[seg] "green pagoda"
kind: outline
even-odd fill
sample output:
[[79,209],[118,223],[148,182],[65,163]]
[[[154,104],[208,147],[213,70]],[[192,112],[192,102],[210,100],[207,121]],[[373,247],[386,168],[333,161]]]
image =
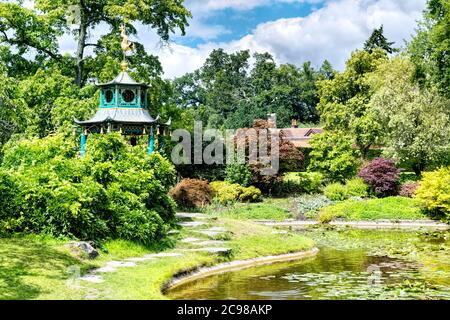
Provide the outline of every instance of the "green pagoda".
[[100,91],[99,108],[96,113],[91,119],[84,121],[74,120],[81,133],[80,140],[80,156],[85,156],[88,135],[93,133],[98,134],[103,134],[113,132],[120,132],[122,135],[131,136],[130,142],[133,146],[136,145],[137,137],[148,135],[148,153],[153,154],[155,147],[155,135],[159,137],[158,146],[160,150],[164,147],[164,137],[170,125],[170,120],[163,124],[158,117],[154,118],[149,114],[148,101],[147,97],[149,85],[135,81],[127,72],[128,63],[125,60],[126,52],[132,48],[132,43],[129,42],[124,32],[124,28],[122,25],[122,48],[124,52],[124,60],[121,64],[121,71],[118,76],[109,82],[101,84],[96,84]]

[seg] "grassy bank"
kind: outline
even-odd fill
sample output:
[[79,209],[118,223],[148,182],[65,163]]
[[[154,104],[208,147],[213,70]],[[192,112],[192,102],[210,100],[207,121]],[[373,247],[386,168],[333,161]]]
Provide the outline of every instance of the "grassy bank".
[[[132,257],[140,257],[153,251],[151,249],[125,241],[115,241],[104,244],[108,252],[102,252],[96,260],[87,260],[75,256],[66,246],[67,240],[55,240],[50,238],[28,237],[0,239],[0,299],[83,299],[87,298],[100,299],[165,299],[159,289],[176,274],[226,261],[251,258],[260,256],[280,254],[310,249],[314,246],[314,241],[296,234],[272,234],[272,229],[249,221],[243,221],[227,218],[215,218],[208,222],[207,226],[224,227],[228,232],[215,238],[228,241],[226,246],[232,249],[226,256],[187,250],[193,246],[179,241],[174,248],[163,251],[183,253],[183,256],[167,257],[141,262],[134,268],[118,268],[116,272],[102,274],[104,283],[92,283],[81,281],[71,281],[70,268],[79,267],[82,273],[91,268],[103,266],[108,261]],[[183,229],[177,236],[178,240],[187,237],[200,237],[193,229]]]
[[414,199],[402,197],[387,197],[389,198],[374,199],[348,200],[323,208],[319,213],[318,220],[324,223],[337,219],[357,221],[366,220],[377,220],[381,219],[392,220],[410,220],[427,219],[428,217],[422,213],[420,208]]
[[209,215],[217,217],[224,217],[232,219],[247,220],[284,220],[294,217],[298,206],[296,197],[288,197],[284,198],[264,198],[263,202],[255,203],[237,203],[226,205],[215,204],[208,207],[205,211]]

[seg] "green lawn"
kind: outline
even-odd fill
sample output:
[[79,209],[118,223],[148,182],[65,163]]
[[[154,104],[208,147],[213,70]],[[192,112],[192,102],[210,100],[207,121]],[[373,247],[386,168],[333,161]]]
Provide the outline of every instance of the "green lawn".
[[335,219],[352,220],[375,220],[379,219],[394,220],[410,220],[427,219],[428,217],[422,213],[415,199],[400,197],[387,197],[387,198],[355,200],[350,199],[324,208],[319,213],[318,219],[322,222],[328,222]]
[[[167,257],[138,263],[138,267],[128,268],[118,268],[116,272],[101,274],[105,282],[96,284],[80,281],[71,282],[70,269],[79,267],[82,274],[91,268],[103,266],[107,261],[117,260],[129,257],[140,257],[155,250],[126,241],[113,241],[105,244],[105,249],[96,260],[86,260],[75,256],[66,246],[67,240],[57,240],[47,237],[30,236],[0,239],[0,299],[84,299],[88,296],[93,296],[97,299],[165,299],[160,290],[163,285],[174,275],[204,266],[231,260],[246,259],[261,256],[287,253],[309,249],[314,246],[314,242],[306,237],[294,233],[284,234],[272,234],[272,229],[249,221],[242,221],[226,218],[216,218],[211,220],[214,226],[221,226],[230,231],[224,236],[218,237],[229,241],[228,245],[232,250],[228,257],[199,252],[186,252],[180,257]],[[163,250],[166,252],[177,251],[190,247],[178,241],[175,248]],[[199,236],[188,229],[183,229],[178,237]]]
[[296,202],[294,196],[289,198],[266,198],[263,202],[257,203],[239,203],[229,206],[212,207],[208,209],[208,213],[214,216],[226,217],[236,219],[259,220],[284,220],[293,217],[293,212],[296,212]]

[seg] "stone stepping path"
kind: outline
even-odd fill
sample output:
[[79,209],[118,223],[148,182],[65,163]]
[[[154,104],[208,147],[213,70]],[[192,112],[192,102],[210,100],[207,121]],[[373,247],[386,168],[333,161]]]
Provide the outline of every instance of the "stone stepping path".
[[272,234],[288,234],[288,231],[282,230],[275,230],[270,233]]
[[180,226],[190,228],[194,228],[205,225],[207,224],[204,222],[195,221],[191,221],[189,222],[185,222],[179,223]]
[[176,257],[183,256],[183,254],[182,253],[178,253],[174,252],[175,253],[165,253],[149,254],[144,256],[144,258],[150,258],[167,257]]
[[176,215],[175,216],[180,219],[209,219],[210,217],[204,214],[198,213],[189,213],[179,212],[181,213],[176,213]]
[[205,248],[188,249],[184,249],[184,251],[189,251],[198,252],[202,251],[210,253],[226,253],[231,252],[232,249],[231,248],[219,247],[203,247]]
[[[231,252],[231,248],[226,247],[226,241],[217,240],[200,237],[191,236],[185,238],[180,241],[182,243],[200,247],[187,249],[179,249],[180,252],[164,252],[149,254],[139,257],[135,257],[127,258],[122,261],[113,261],[107,262],[105,266],[95,269],[78,279],[95,284],[105,282],[101,274],[104,273],[111,273],[116,272],[118,268],[127,267],[136,267],[138,262],[144,262],[160,258],[173,257],[180,257],[185,254],[181,252],[206,252],[212,254],[227,254]],[[180,222],[179,225],[185,228],[189,228],[191,233],[195,233],[205,235],[211,238],[228,232],[225,228],[216,226],[211,227],[207,229],[195,229],[202,226],[205,227],[209,222],[206,220],[215,220],[205,214],[197,213],[185,213],[181,212],[176,214],[177,219],[184,220]],[[180,230],[172,230],[167,233],[173,235],[180,234]],[[87,295],[87,299],[95,298],[95,296]]]
[[110,272],[115,272],[117,268],[122,267],[135,267],[137,266],[136,263],[132,262],[112,261],[111,261],[107,263],[106,266],[99,268],[94,271],[96,273],[101,272],[99,273]]
[[202,246],[208,246],[223,245],[227,243],[226,241],[216,240],[208,240],[199,242],[194,242],[191,244]]
[[182,243],[192,243],[190,244],[197,242],[202,241],[202,239],[193,237],[188,237],[181,240]]
[[82,277],[79,278],[79,280],[85,281],[93,283],[99,283],[104,282],[103,278],[99,275],[89,274],[87,274]]

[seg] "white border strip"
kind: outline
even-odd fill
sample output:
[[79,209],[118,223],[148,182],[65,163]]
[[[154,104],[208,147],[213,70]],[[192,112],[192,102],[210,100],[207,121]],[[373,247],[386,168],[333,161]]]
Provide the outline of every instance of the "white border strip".
[[256,266],[282,262],[292,261],[314,256],[320,251],[315,247],[311,250],[279,255],[267,256],[244,260],[238,260],[200,269],[189,274],[174,278],[166,284],[163,287],[162,291],[165,292],[170,289],[172,289],[186,283],[210,276],[243,269]]

